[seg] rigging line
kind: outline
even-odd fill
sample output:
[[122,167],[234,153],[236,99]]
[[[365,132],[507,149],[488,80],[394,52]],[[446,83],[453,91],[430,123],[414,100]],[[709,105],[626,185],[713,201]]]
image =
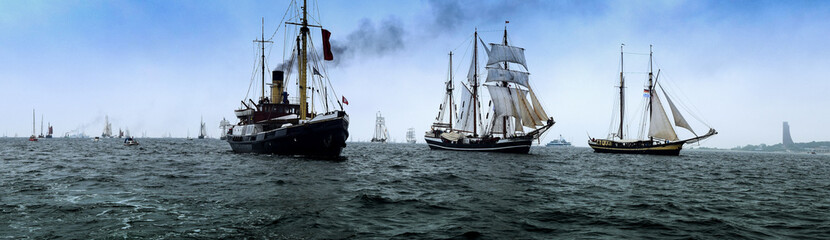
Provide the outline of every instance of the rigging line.
[[[270,37],[268,41],[272,41],[274,37],[279,30],[282,25],[283,24],[278,24],[278,26],[275,30],[271,37]],[[285,22],[285,19],[289,12],[291,8],[289,8],[291,7],[287,8],[282,18],[279,23],[281,23]],[[290,7],[290,2],[289,5]]]
[[[249,94],[250,94],[253,83],[255,81],[257,68],[257,64],[255,64],[252,66],[252,70],[251,79],[249,85],[249,87],[243,100],[249,98]],[[257,49],[256,47],[253,43],[252,46],[252,52],[255,52],[253,56],[254,56],[253,59],[255,63],[258,61],[257,54],[256,55]]]
[[[688,97],[683,92],[678,90],[674,87],[674,83],[670,82],[667,86],[673,93],[678,93],[680,98],[676,98],[677,103],[687,112],[707,127],[711,128],[707,121],[705,121],[696,106],[691,104]],[[687,106],[686,102],[690,102]],[[657,65],[656,60],[654,65]],[[665,91],[663,92],[668,94]]]
[[647,56],[650,54],[648,53],[632,52],[623,52],[624,54],[633,55],[642,55]]

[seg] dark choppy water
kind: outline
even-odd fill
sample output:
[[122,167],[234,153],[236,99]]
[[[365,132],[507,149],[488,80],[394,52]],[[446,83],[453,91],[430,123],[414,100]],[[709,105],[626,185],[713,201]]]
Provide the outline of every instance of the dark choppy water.
[[350,143],[343,153],[349,159],[337,162],[231,153],[228,144],[218,140],[144,139],[140,148],[122,146],[117,138],[96,142],[77,139],[49,139],[34,143],[21,139],[0,139],[0,238],[230,238],[243,237],[285,239],[395,238],[404,239],[459,239],[644,238],[669,239],[759,238],[830,239],[830,155],[768,154],[733,152],[684,151],[680,157],[596,154],[585,148],[534,148],[531,155],[496,154],[431,151],[424,145]]

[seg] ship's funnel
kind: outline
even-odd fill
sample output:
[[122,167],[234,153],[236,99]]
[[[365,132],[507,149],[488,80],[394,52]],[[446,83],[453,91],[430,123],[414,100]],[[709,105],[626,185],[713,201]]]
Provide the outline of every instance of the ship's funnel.
[[272,72],[272,78],[271,93],[272,103],[279,103],[288,104],[287,96],[283,94],[284,88],[284,72],[276,70]]

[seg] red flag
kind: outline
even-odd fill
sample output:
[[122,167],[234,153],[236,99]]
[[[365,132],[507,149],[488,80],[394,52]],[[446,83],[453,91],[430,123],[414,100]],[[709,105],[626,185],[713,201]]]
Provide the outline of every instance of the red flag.
[[333,60],[333,54],[331,50],[331,46],[329,41],[331,34],[328,30],[324,29],[322,29],[323,44],[324,60],[330,61]]
[[342,97],[342,102],[347,105],[349,104],[347,100],[343,95]]

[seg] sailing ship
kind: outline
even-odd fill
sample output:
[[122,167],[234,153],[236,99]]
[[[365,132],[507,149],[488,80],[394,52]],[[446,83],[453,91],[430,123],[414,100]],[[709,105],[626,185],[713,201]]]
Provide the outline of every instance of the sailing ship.
[[48,127],[47,130],[48,128],[47,136],[46,134],[45,138],[53,138],[53,125],[52,127],[51,123],[47,123]]
[[558,139],[555,139],[546,144],[546,146],[550,147],[552,146],[556,147],[557,146],[571,146],[571,143],[567,141],[563,138],[561,134],[560,134]]
[[226,140],[227,137],[226,136],[228,133],[228,129],[233,126],[224,118],[223,119],[220,123],[219,128],[222,130],[220,136],[220,140]]
[[206,129],[205,124],[203,121],[203,118],[200,118],[200,134],[198,135],[198,139],[202,139],[206,138],[207,133]]
[[28,140],[29,141],[38,141],[36,136],[35,127],[36,118],[35,115],[35,111],[33,108],[33,125],[32,134]]
[[41,126],[40,133],[37,138],[43,138],[46,136],[43,133],[43,122],[44,116],[42,113],[41,122]]
[[385,124],[385,118],[380,115],[382,114],[378,111],[376,115],[376,121],[374,134],[372,140],[371,138],[371,142],[376,142],[385,143],[388,138],[388,131]]
[[[698,136],[683,116],[660,83],[658,83],[660,72],[655,76],[653,72],[653,53],[650,45],[648,79],[647,86],[644,90],[645,110],[641,124],[640,135],[642,137],[648,124],[647,138],[627,139],[624,133],[625,99],[624,91],[625,83],[622,44],[621,49],[619,112],[619,127],[605,139],[599,139],[589,138],[589,145],[595,152],[608,153],[624,153],[670,155],[678,155],[684,144],[698,142],[718,133],[711,126],[706,134]],[[672,114],[674,125],[686,129],[696,137],[680,140],[668,116],[661,100],[664,96]]]
[[416,142],[414,128],[409,128],[406,135],[406,142],[409,143],[414,143]]
[[103,132],[101,136],[103,138],[111,138],[113,137],[112,133],[112,129],[111,124],[108,120],[108,116],[105,116],[105,126]]
[[[271,42],[264,38],[264,19],[262,39],[255,40],[260,46],[261,59],[262,93],[257,103],[250,99],[242,102],[240,109],[234,112],[240,122],[232,127],[227,140],[234,152],[241,153],[249,152],[288,155],[299,155],[326,158],[338,158],[349,135],[348,130],[349,118],[340,100],[336,97],[328,76],[325,62],[320,59],[310,40],[311,34],[310,27],[320,28],[323,41],[324,60],[333,60],[329,39],[331,33],[322,27],[321,23],[310,24],[307,1],[303,0],[303,4],[298,11],[288,11],[300,14],[289,18],[295,22],[285,22],[286,26],[294,27],[296,31],[286,29],[286,35],[292,32],[299,33],[293,47],[289,48],[291,52],[283,68],[271,71],[270,98],[265,95],[265,77],[266,73],[265,56],[265,44]],[[297,94],[299,98],[289,99],[286,87],[292,76],[292,69],[297,71]],[[313,19],[322,19],[318,15]]]
[[[454,109],[453,96],[452,52],[450,52],[450,68],[448,80],[445,84],[444,102],[439,106],[439,112],[436,121],[425,135],[425,140],[431,149],[467,151],[483,151],[517,153],[529,153],[532,142],[537,139],[555,123],[552,117],[548,117],[529,83],[529,74],[523,48],[508,44],[507,28],[505,27],[502,43],[490,43],[488,48],[475,30],[472,41],[473,48],[472,59],[467,76],[467,83],[461,85],[460,111],[453,124]],[[483,84],[479,83],[478,41],[482,44],[487,56],[485,67],[487,74]],[[479,89],[482,85],[489,91],[490,101],[487,105],[489,110],[482,122],[481,114],[481,99]],[[448,111],[449,121],[444,122],[444,117]]]

